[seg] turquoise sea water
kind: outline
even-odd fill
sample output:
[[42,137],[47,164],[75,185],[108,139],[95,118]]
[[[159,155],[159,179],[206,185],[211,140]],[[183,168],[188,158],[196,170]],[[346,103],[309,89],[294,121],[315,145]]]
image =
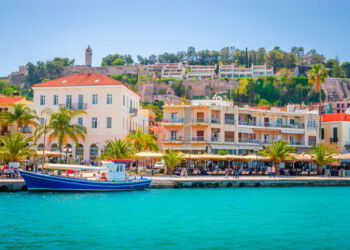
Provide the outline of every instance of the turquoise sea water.
[[172,249],[176,248],[189,249],[235,249],[239,248],[262,249],[280,248],[285,249],[350,249],[350,187],[294,187],[292,188],[248,188],[196,189],[170,189],[117,193],[30,193],[24,192],[0,194],[0,248],[51,249],[80,249],[84,248],[105,249],[119,248],[128,249]]

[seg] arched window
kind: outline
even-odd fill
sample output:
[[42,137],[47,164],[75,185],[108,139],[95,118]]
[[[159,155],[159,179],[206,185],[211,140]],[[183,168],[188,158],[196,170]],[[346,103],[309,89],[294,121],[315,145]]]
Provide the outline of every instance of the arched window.
[[84,146],[81,144],[77,144],[76,147],[76,159],[77,159],[81,162],[83,161],[84,157]]
[[40,151],[44,149],[44,144],[42,143],[38,145],[37,150],[38,150]]
[[98,148],[96,144],[92,144],[90,147],[90,161],[96,161],[96,159],[98,156]]
[[51,145],[51,151],[59,151],[58,145],[55,143]]

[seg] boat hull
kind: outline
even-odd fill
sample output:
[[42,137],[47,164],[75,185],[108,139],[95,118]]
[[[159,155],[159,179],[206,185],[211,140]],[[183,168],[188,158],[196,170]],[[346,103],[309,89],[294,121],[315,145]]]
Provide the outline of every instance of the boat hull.
[[66,192],[70,191],[77,192],[107,192],[122,191],[141,190],[149,187],[152,180],[145,178],[130,181],[122,182],[113,182],[93,181],[70,178],[65,177],[48,175],[39,173],[24,171],[20,171],[21,175],[25,181],[29,191],[61,191]]

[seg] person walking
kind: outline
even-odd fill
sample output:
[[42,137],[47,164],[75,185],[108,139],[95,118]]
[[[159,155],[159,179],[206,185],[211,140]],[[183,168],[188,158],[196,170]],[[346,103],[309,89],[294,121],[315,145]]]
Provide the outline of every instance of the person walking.
[[272,175],[274,179],[276,176],[276,170],[275,166],[272,166]]
[[271,166],[268,166],[268,177],[271,177],[271,173],[272,169]]

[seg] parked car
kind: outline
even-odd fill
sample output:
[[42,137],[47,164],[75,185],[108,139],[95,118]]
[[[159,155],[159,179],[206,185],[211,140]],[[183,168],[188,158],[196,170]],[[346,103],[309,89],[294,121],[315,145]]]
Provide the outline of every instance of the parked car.
[[162,161],[155,163],[154,168],[157,169],[165,169],[165,163],[163,159]]

